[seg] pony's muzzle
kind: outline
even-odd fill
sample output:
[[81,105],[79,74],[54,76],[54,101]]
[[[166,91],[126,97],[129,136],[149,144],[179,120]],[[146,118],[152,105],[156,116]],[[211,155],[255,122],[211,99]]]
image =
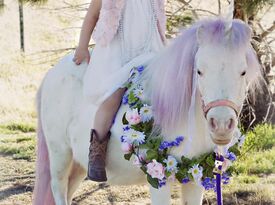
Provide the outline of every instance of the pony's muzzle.
[[227,107],[215,107],[217,108],[212,108],[208,113],[206,117],[207,117],[208,126],[211,133],[211,136],[214,143],[220,145],[224,145],[230,143],[231,140],[233,135],[233,132],[237,124],[236,114],[235,114],[233,110]]

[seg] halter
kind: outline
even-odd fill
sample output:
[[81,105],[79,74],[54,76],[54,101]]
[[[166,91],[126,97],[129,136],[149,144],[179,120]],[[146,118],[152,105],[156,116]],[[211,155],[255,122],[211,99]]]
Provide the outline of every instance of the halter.
[[234,110],[237,117],[238,117],[241,109],[240,106],[236,105],[235,103],[229,100],[223,99],[219,100],[216,100],[209,103],[205,105],[204,101],[202,99],[202,108],[204,113],[205,119],[207,115],[207,114],[209,111],[211,109],[215,107],[225,106],[230,108]]

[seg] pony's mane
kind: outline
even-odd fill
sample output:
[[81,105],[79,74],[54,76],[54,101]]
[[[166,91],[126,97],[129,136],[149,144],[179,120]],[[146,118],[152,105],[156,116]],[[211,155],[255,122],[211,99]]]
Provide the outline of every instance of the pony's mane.
[[148,71],[151,77],[150,81],[151,89],[150,94],[154,115],[155,125],[160,126],[163,130],[167,130],[178,125],[188,119],[188,113],[191,101],[192,92],[193,86],[195,90],[197,85],[192,85],[193,81],[195,56],[199,46],[197,39],[197,30],[202,27],[204,32],[203,40],[206,42],[218,44],[225,43],[233,49],[246,52],[248,68],[247,78],[250,84],[251,85],[255,84],[256,80],[260,73],[260,67],[254,51],[250,43],[251,36],[251,32],[249,27],[241,21],[237,20],[232,20],[232,30],[229,38],[225,38],[226,34],[226,25],[227,21],[219,18],[214,20],[205,20],[197,23],[182,32],[180,36],[175,39],[173,43],[162,52],[148,67]]

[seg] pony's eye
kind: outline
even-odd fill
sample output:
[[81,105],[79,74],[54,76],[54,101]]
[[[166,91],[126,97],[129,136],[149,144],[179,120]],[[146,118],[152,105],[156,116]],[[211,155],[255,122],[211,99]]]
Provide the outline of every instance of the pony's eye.
[[202,72],[199,70],[197,70],[198,75],[201,76],[202,76]]
[[241,76],[245,76],[246,75],[246,71],[243,71],[241,74]]

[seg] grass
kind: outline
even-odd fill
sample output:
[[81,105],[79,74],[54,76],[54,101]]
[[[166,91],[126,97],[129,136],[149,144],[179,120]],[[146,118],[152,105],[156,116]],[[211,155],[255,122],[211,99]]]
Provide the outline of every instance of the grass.
[[30,161],[34,159],[35,157],[35,144],[36,146],[35,140],[35,136],[34,134],[28,135],[30,134],[26,135],[17,134],[11,137],[6,137],[2,139],[0,139],[0,154],[13,156],[11,157],[14,159],[22,159]]
[[12,156],[13,159],[24,159],[29,161],[34,159],[35,155],[35,127],[33,124],[29,123],[12,123],[4,125],[0,125],[0,154],[4,155],[8,155]]
[[272,150],[267,150],[263,151],[255,152],[248,154],[247,157],[237,161],[234,166],[234,169],[237,174],[267,174],[275,173],[275,148],[270,149]]
[[275,173],[275,129],[274,125],[265,124],[257,126],[251,131],[246,134],[246,139],[244,144],[241,150],[241,154],[238,159],[234,164],[233,167],[235,174],[244,174],[249,175],[258,174],[270,174]]
[[15,134],[21,132],[25,133],[34,132],[36,131],[35,126],[33,123],[19,123],[13,122],[8,124],[2,125],[0,125],[0,133],[5,134]]

